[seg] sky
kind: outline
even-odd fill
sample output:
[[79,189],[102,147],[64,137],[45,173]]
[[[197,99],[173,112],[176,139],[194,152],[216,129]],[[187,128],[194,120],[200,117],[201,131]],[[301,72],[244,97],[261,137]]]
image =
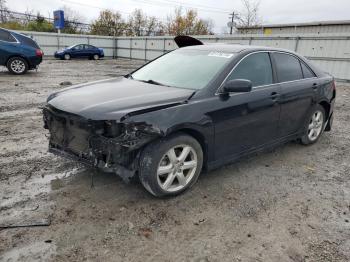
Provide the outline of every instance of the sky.
[[[149,15],[155,16],[161,20],[166,21],[167,16],[172,14],[177,6],[182,6],[184,9],[189,8],[197,9],[199,16],[204,19],[210,18],[214,23],[214,32],[219,34],[226,31],[229,14],[234,11],[239,13],[244,9],[240,0],[139,0],[7,0],[7,6],[11,11],[24,12],[27,10],[39,11],[42,15],[49,17],[53,16],[53,10],[59,9],[66,6],[76,11],[85,18],[84,22],[89,23],[98,16],[101,9],[110,9],[121,12],[125,19],[135,8],[139,8]],[[264,25],[265,24],[295,23],[334,20],[350,20],[350,0],[260,0],[259,14]]]

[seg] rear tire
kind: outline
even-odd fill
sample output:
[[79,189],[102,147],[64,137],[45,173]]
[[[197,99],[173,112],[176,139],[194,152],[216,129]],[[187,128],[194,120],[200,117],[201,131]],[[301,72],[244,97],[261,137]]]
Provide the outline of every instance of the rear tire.
[[326,117],[325,110],[321,105],[316,105],[309,116],[305,126],[305,130],[304,134],[301,138],[301,143],[305,145],[308,145],[316,143],[321,136],[325,128]]
[[148,192],[157,197],[175,196],[180,194],[187,190],[195,184],[201,171],[203,163],[203,152],[201,146],[196,139],[188,135],[181,133],[174,135],[167,138],[163,138],[148,145],[141,154],[139,168],[139,177],[142,184]]
[[26,73],[28,71],[29,67],[27,62],[24,58],[18,57],[13,57],[9,59],[7,63],[7,67],[10,73],[17,75],[21,75]]

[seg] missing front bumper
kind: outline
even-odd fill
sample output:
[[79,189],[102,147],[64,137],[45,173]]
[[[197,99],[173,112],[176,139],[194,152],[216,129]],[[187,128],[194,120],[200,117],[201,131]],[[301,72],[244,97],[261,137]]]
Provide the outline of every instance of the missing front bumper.
[[144,123],[131,123],[120,128],[121,124],[114,121],[98,121],[88,120],[76,115],[69,114],[47,106],[43,108],[45,127],[50,130],[49,148],[49,152],[80,162],[91,167],[95,167],[107,172],[113,172],[122,177],[124,181],[129,181],[135,174],[138,168],[138,159],[140,151],[145,145],[160,135],[158,130],[153,131],[149,126]]
[[124,182],[129,183],[135,175],[136,174],[136,170],[131,170],[121,165],[117,164],[113,164],[113,166],[108,167],[108,165],[102,160],[98,160],[97,158],[93,157],[88,158],[76,155],[72,151],[68,150],[64,150],[55,148],[50,146],[48,151],[58,156],[66,158],[72,160],[76,161],[90,168],[96,168],[101,170],[105,172],[114,173],[116,174],[123,179]]

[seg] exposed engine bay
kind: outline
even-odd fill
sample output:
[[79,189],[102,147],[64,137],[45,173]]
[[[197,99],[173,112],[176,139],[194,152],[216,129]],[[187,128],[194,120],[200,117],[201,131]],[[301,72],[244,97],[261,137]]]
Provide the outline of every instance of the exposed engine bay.
[[123,123],[112,120],[105,121],[99,120],[88,120],[82,117],[58,110],[48,105],[43,108],[44,123],[44,127],[49,130],[51,135],[49,139],[49,151],[55,154],[71,158],[92,166],[100,168],[108,172],[115,172],[127,182],[134,176],[137,169],[137,161],[141,147],[162,135],[160,130],[144,123]]

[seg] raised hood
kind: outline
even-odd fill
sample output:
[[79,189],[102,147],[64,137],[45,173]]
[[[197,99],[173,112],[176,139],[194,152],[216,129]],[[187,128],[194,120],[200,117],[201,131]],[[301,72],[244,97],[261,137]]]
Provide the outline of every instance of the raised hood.
[[174,104],[184,102],[193,94],[193,90],[169,87],[150,84],[121,77],[74,86],[60,91],[49,96],[47,103],[57,109],[74,114],[79,115],[87,119],[98,120],[119,120],[124,116],[133,112],[147,109],[151,110],[160,106],[171,106]]
[[185,35],[175,36],[174,40],[178,46],[179,48],[188,46],[203,45],[203,42],[193,37],[187,36]]

